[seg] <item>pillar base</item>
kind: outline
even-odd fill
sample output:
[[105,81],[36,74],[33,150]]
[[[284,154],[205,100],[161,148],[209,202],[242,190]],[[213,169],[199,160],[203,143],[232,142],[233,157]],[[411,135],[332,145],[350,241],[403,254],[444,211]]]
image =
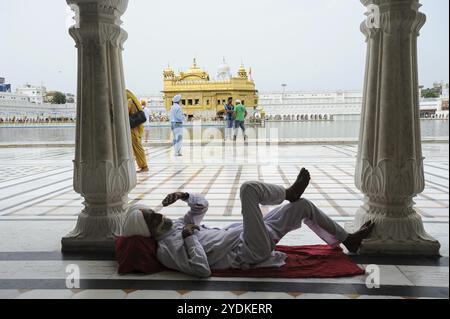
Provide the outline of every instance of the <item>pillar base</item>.
[[115,252],[115,238],[95,239],[84,238],[68,237],[63,237],[61,241],[62,246],[61,253],[77,253],[114,254]]
[[441,246],[439,242],[426,232],[423,226],[421,216],[414,211],[408,215],[397,217],[388,217],[381,215],[376,211],[371,211],[368,207],[364,206],[357,211],[354,222],[345,224],[345,228],[350,234],[359,229],[363,224],[370,220],[376,224],[370,237],[362,242],[359,252],[360,255],[388,255],[421,256],[440,256],[439,250]]
[[440,256],[439,249],[440,251],[440,245],[438,241],[428,241],[424,240],[418,241],[409,241],[401,242],[390,240],[378,240],[367,240],[363,242],[359,251],[359,255],[384,255],[407,256],[423,256],[436,257]]
[[121,234],[121,230],[125,220],[126,212],[118,212],[107,214],[103,216],[90,216],[83,211],[80,213],[75,229],[64,237],[61,239],[62,249],[63,253],[115,253],[115,238]]

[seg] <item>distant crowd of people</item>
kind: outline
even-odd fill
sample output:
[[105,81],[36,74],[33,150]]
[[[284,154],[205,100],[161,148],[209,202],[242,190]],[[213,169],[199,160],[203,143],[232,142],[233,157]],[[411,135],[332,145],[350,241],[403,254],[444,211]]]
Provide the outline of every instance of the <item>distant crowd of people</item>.
[[0,117],[0,124],[38,124],[59,123],[75,123],[76,119],[71,117],[57,116],[53,117],[41,117],[37,118],[17,117]]
[[[148,112],[148,108],[144,108],[144,112],[145,110],[147,117],[148,115],[148,123],[153,122],[169,122],[169,118],[167,114],[152,112]],[[145,105],[144,102],[141,104]]]
[[[147,124],[149,124],[153,122],[170,122],[170,116],[169,114],[146,111],[149,109],[145,107],[145,101],[140,101],[143,106],[144,111],[147,115],[149,119]],[[205,122],[223,122],[224,120],[224,116],[219,115],[213,116],[198,115],[194,114],[195,115],[186,116],[185,121],[188,122],[200,121]],[[256,120],[256,119],[253,115],[248,118],[250,122],[252,122]]]

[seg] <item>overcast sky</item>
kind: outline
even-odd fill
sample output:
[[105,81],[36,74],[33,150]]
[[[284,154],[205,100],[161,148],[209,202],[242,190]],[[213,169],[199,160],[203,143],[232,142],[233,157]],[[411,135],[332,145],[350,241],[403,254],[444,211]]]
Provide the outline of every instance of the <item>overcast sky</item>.
[[[282,82],[288,85],[287,90],[316,90],[361,89],[363,84],[366,45],[359,29],[365,10],[359,0],[189,0],[130,0],[128,9],[123,18],[123,26],[130,36],[125,44],[124,59],[125,74],[127,86],[138,93],[156,93],[162,90],[162,71],[169,63],[176,70],[191,67],[193,57],[197,57],[198,64],[215,77],[218,66],[224,56],[235,74],[242,60],[246,68],[251,68],[258,89],[263,92],[280,90]],[[42,83],[50,90],[76,92],[76,48],[67,31],[68,15],[66,2],[62,0],[0,0],[0,73],[14,88],[27,82],[34,84]],[[419,42],[420,83],[430,87],[434,81],[449,80],[449,0],[422,0],[422,10],[429,20],[422,30]]]

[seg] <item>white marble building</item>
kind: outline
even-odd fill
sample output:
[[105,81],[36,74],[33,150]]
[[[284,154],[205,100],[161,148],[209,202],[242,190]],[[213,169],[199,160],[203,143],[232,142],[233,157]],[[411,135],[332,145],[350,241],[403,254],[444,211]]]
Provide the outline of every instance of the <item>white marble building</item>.
[[158,113],[166,113],[166,110],[164,106],[164,101],[163,94],[142,94],[137,97],[142,101],[146,101],[147,105],[147,108],[149,108],[151,112]]
[[31,104],[29,96],[21,94],[5,92],[0,92],[0,107],[4,105],[18,106],[20,107],[24,105]]
[[[259,94],[259,107],[263,109],[269,119],[273,119],[277,118],[282,119],[295,119],[308,120],[331,119],[336,116],[347,116],[352,117],[361,115],[363,100],[363,92],[355,90],[353,91],[320,91],[298,92],[268,92]],[[446,100],[448,106],[448,89],[447,95],[443,94],[442,98],[432,98],[420,99],[420,108],[422,117],[437,118],[448,118],[448,110],[442,110]]]
[[71,103],[60,105],[44,103],[34,103],[30,101],[30,97],[24,94],[8,93],[0,93],[0,118],[4,120],[17,119],[39,119],[51,117],[61,117],[75,119],[76,117],[76,104]]
[[259,94],[259,106],[265,110],[266,115],[271,116],[282,115],[280,116],[291,115],[298,115],[302,116],[321,115],[330,117],[330,115],[360,115],[363,99],[363,95],[362,91],[335,91],[323,92],[318,91],[316,92],[271,92]]
[[46,88],[43,86],[36,86],[28,84],[25,84],[25,85],[16,89],[16,93],[20,95],[25,95],[29,97],[30,102],[38,104],[43,104],[44,102],[44,97],[46,92]]

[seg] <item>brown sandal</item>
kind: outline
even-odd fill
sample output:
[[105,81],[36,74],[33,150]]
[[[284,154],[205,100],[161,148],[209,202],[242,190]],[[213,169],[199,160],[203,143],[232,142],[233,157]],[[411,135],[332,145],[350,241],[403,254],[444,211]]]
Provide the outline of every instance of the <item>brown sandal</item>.
[[149,168],[147,167],[143,168],[142,168],[138,171],[136,172],[139,173],[144,173],[149,171]]

